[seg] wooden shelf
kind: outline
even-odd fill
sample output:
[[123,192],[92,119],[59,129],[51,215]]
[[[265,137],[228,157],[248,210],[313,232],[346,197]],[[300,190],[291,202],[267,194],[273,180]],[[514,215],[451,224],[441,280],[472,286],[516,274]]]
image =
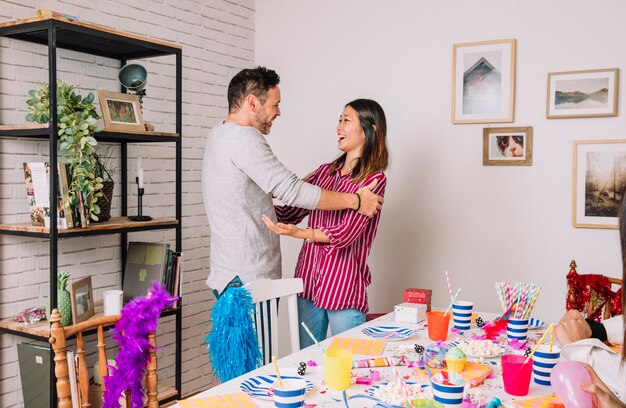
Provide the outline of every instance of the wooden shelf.
[[[21,334],[27,337],[42,341],[45,341],[50,338],[50,323],[47,319],[32,323],[23,323],[15,321],[13,317],[0,320],[0,331],[15,334]],[[94,303],[95,312],[94,316],[90,317],[88,320],[96,319],[104,316],[102,301],[100,300]],[[177,313],[179,309],[171,309],[167,308],[162,312],[161,317],[173,315]]]
[[[85,228],[74,228],[62,230],[58,230],[58,234],[59,238],[65,238],[77,236],[106,234],[159,229],[173,228],[178,225],[178,221],[173,218],[154,218],[149,221],[139,222],[130,220],[126,217],[112,217],[109,221],[98,223],[92,223]],[[31,236],[46,238],[50,236],[50,229],[45,227],[33,226],[27,223],[22,224],[0,224],[0,234]]]
[[56,25],[56,47],[117,59],[134,59],[176,54],[183,48],[179,45],[152,39],[135,34],[127,33],[90,23],[52,17],[37,17],[0,23],[0,36],[18,39],[24,41],[46,45],[48,41],[48,30],[51,24]]
[[[175,142],[181,138],[177,133],[152,131],[130,131],[122,132],[104,130],[93,135],[97,140],[108,142]],[[0,125],[0,136],[17,137],[30,137],[44,139],[49,139],[49,124],[16,124],[14,125]]]

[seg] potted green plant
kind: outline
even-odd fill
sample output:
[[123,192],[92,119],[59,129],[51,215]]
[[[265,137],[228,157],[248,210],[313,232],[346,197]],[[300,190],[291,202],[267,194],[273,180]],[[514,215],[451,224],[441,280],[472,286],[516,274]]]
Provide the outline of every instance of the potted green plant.
[[110,151],[105,152],[105,157],[96,153],[95,155],[96,159],[96,166],[94,172],[97,177],[102,179],[102,196],[98,197],[96,204],[100,210],[98,217],[98,222],[108,221],[111,217],[111,201],[113,197],[114,182],[112,176],[113,170],[109,165]]
[[[91,91],[84,98],[75,92],[75,87],[58,79],[57,84],[57,108],[59,149],[71,168],[71,178],[69,206],[80,209],[84,207],[86,223],[99,220],[100,208],[97,203],[98,199],[102,196],[103,178],[96,173],[97,163],[97,156],[94,149],[97,144],[94,134],[103,130],[95,124],[99,118],[94,103],[94,96]],[[48,123],[50,118],[49,95],[49,86],[45,83],[39,83],[39,90],[29,90],[30,99],[27,101],[29,112],[25,119],[30,122],[43,123]]]

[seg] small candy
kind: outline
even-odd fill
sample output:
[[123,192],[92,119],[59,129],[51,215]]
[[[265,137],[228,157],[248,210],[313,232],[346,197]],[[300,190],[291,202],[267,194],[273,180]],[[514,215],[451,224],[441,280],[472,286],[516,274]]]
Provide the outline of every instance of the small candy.
[[477,317],[476,319],[476,323],[477,327],[482,328],[484,325],[485,324],[483,319],[481,318],[483,317]]
[[423,354],[425,349],[423,345],[415,344],[414,346],[415,352],[419,354]]
[[302,376],[305,375],[307,364],[306,362],[300,362],[297,371],[298,375]]
[[531,349],[529,348],[527,348],[524,353],[524,356],[527,357],[531,354]]

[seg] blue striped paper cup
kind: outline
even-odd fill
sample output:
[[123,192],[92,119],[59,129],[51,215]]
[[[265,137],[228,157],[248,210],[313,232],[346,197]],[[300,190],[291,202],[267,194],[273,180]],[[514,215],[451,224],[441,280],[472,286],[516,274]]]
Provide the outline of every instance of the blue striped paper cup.
[[452,304],[453,315],[454,327],[455,328],[461,331],[465,331],[469,330],[470,326],[471,319],[473,307],[474,306],[473,302],[465,301],[457,301]]
[[464,395],[465,381],[461,378],[459,379],[459,383],[454,385],[447,385],[443,384],[444,378],[442,374],[437,374],[432,376],[431,381],[432,388],[433,390],[434,400],[441,403],[446,407],[461,407]]
[[551,386],[550,377],[553,367],[559,362],[560,354],[560,348],[554,345],[553,344],[551,353],[549,345],[541,345],[535,352],[532,357],[533,361],[533,376],[535,383],[542,385]]
[[511,318],[508,323],[507,328],[507,337],[509,341],[516,339],[521,342],[525,342],[527,339],[528,330],[529,326],[529,319],[515,319]]
[[273,384],[274,388],[273,392],[274,394],[274,403],[276,408],[298,408],[304,406],[304,397],[307,384],[306,381],[299,379],[282,379],[282,387],[279,386],[279,382],[277,381]]

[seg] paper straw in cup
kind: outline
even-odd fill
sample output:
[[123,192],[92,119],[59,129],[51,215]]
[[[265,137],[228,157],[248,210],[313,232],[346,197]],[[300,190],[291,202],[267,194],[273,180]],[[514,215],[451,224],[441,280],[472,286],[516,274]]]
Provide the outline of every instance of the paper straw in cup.
[[447,315],[452,305],[458,296],[461,290],[461,288],[459,288],[452,299],[445,312],[444,315]]
[[281,377],[277,363],[276,357],[274,356],[272,356],[272,360],[275,367],[276,372],[277,376],[277,381],[280,387],[283,387],[281,379]]
[[310,337],[319,348],[322,353],[324,354],[325,352],[325,350],[318,341],[315,337],[311,332],[307,326],[304,322],[301,322],[301,325],[305,330]]
[[307,382],[302,379],[286,379],[280,384],[276,382],[273,390],[274,396],[274,405],[278,408],[296,408],[304,406],[304,398]]
[[533,349],[524,362],[525,365],[531,357],[532,358],[533,355],[542,343],[546,336],[550,331],[554,330],[554,323],[551,323],[547,330],[546,330],[537,343]]

